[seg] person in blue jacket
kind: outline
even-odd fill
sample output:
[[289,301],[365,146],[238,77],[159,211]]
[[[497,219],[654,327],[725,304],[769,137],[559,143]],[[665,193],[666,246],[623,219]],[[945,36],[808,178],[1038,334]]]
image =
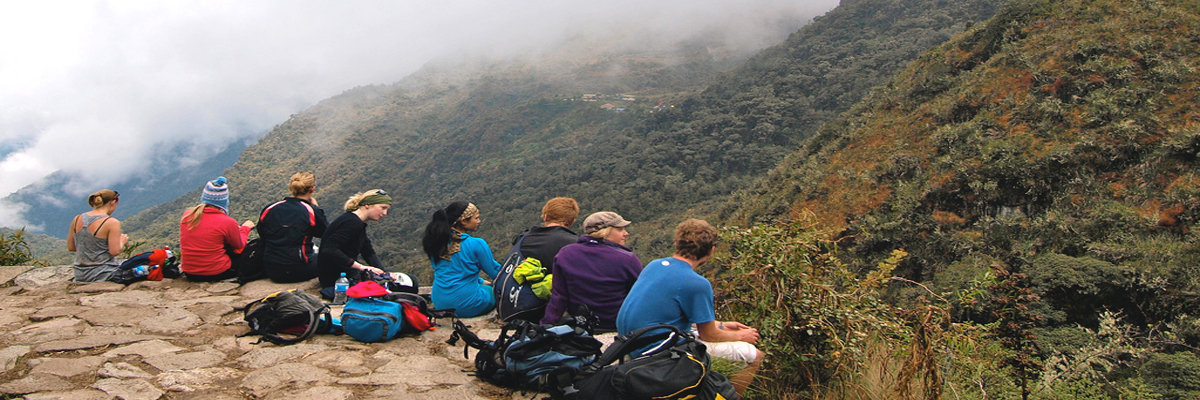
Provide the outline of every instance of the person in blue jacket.
[[456,201],[444,208],[436,211],[426,228],[422,241],[424,251],[430,260],[434,274],[431,297],[435,307],[441,309],[454,309],[456,316],[464,318],[482,315],[495,308],[492,286],[480,276],[481,272],[494,279],[500,267],[486,241],[480,238],[470,236],[467,232],[476,230],[481,223],[480,212],[475,205],[465,201]]

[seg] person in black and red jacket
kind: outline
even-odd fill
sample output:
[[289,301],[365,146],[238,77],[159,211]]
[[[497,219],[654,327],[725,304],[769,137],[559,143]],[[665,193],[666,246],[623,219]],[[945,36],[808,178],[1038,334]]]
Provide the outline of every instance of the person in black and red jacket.
[[293,283],[312,279],[318,276],[318,261],[317,250],[313,243],[313,238],[320,237],[325,233],[327,222],[324,210],[318,207],[318,203],[314,196],[315,192],[315,177],[313,172],[297,172],[291,177],[288,185],[291,196],[267,206],[262,210],[257,227],[260,237],[263,242],[263,267],[267,276],[276,283]]

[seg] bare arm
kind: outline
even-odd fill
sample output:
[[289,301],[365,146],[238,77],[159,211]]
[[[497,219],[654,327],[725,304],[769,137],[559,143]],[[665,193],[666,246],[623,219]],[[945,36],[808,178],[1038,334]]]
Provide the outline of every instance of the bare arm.
[[72,221],[69,227],[66,246],[69,252],[75,252],[76,248],[74,240],[74,233],[79,229],[78,225],[80,222],[80,217],[78,214]]
[[113,257],[120,255],[128,241],[128,236],[122,233],[120,221],[114,218],[109,223],[104,226],[107,233],[109,252]]
[[701,340],[712,342],[742,341],[755,344],[759,338],[758,330],[737,322],[731,321],[726,322],[718,321],[711,321],[706,323],[697,324],[697,329]]

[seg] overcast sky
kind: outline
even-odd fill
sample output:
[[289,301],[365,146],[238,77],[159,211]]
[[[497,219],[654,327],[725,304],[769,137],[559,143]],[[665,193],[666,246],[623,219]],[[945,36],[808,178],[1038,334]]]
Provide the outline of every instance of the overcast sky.
[[[634,26],[664,35],[680,36],[720,26],[752,39],[762,27],[777,23],[780,17],[796,17],[797,25],[836,7],[837,0],[753,0],[479,1],[301,1],[293,0],[209,1],[116,0],[112,1],[7,1],[0,4],[0,198],[59,170],[83,175],[90,184],[76,191],[86,194],[115,182],[119,177],[145,173],[139,154],[182,141],[217,151],[229,140],[258,135],[316,102],[355,86],[394,83],[433,59],[447,55],[496,56],[526,52],[573,35],[612,35]],[[11,205],[0,205],[0,222],[18,220]]]

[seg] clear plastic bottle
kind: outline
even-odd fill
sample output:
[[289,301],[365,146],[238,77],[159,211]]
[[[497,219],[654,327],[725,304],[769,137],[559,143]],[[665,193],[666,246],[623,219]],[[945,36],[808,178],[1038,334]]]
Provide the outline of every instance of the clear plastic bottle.
[[337,305],[341,305],[346,303],[346,292],[349,286],[349,282],[344,272],[339,275],[341,276],[335,281],[334,290],[335,291],[333,304]]

